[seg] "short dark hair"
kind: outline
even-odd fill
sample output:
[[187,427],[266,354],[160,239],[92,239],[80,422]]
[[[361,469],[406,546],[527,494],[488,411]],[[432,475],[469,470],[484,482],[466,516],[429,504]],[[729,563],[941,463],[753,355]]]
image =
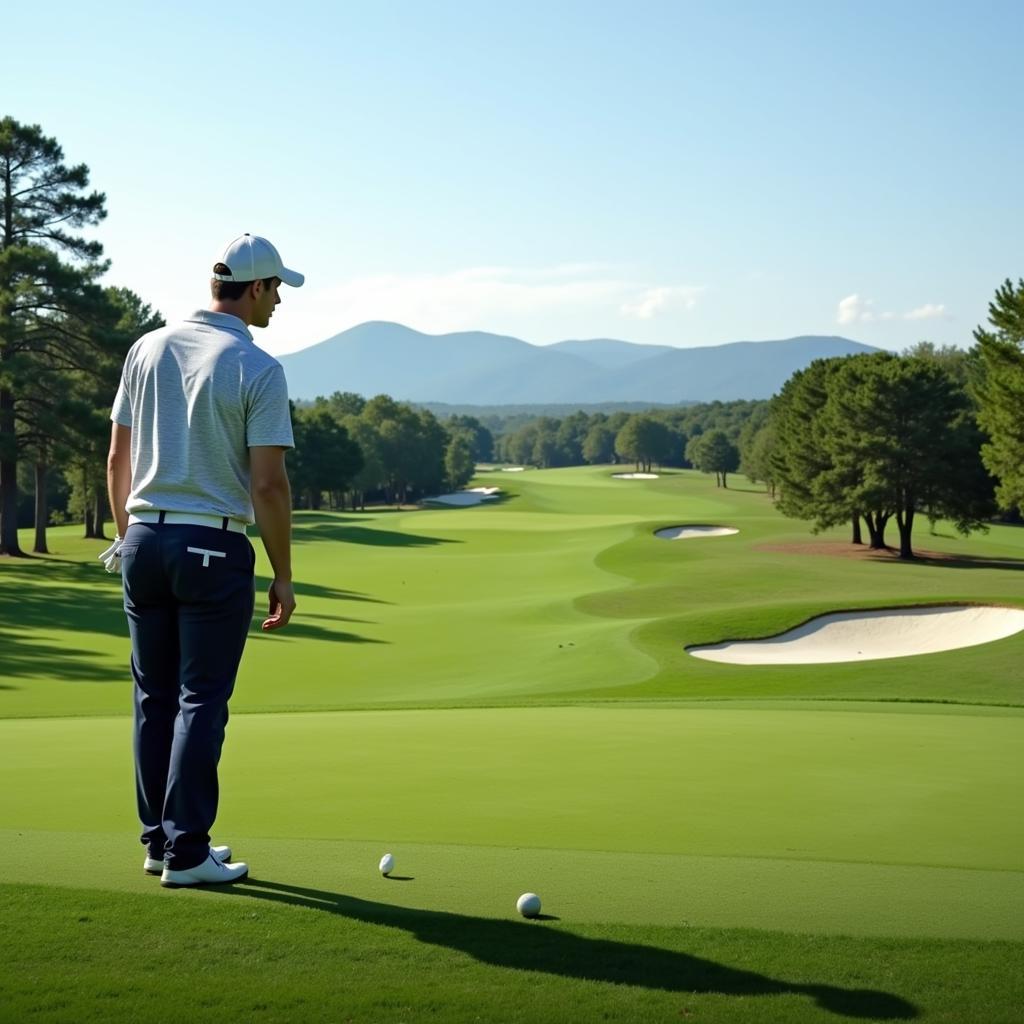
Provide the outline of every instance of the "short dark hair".
[[[213,277],[210,282],[212,299],[217,300],[235,301],[243,296],[247,288],[254,282],[223,281]],[[213,269],[213,274],[227,274],[231,272],[229,267],[222,263],[216,263]],[[265,287],[270,288],[276,279],[275,275],[262,279]]]

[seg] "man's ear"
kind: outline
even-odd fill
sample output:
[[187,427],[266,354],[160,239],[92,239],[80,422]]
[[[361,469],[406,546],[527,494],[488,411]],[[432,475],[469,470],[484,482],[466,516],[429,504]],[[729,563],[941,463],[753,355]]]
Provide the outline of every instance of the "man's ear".
[[262,279],[257,279],[250,283],[249,294],[254,300],[259,298],[265,288],[264,283]]

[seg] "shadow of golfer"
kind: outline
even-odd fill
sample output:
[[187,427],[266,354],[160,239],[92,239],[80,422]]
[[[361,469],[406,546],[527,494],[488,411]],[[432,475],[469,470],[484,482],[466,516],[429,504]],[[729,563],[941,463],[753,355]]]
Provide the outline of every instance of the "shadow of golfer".
[[338,893],[251,878],[233,886],[217,887],[220,893],[311,908],[370,924],[404,928],[422,942],[461,951],[479,961],[499,967],[542,972],[566,977],[676,992],[716,993],[728,996],[764,996],[796,993],[813,998],[820,1007],[835,1014],[856,1018],[884,1020],[910,1020],[920,1016],[916,1006],[897,996],[875,990],[847,989],[821,984],[793,984],[684,953],[643,945],[588,938],[542,925],[415,909],[368,901]]

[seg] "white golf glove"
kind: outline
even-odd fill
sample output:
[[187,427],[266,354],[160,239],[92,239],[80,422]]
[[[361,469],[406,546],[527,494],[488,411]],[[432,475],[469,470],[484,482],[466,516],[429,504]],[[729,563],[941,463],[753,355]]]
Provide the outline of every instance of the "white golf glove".
[[106,572],[111,573],[119,573],[121,568],[120,550],[122,543],[122,538],[116,533],[113,543],[98,556],[98,559],[103,562]]

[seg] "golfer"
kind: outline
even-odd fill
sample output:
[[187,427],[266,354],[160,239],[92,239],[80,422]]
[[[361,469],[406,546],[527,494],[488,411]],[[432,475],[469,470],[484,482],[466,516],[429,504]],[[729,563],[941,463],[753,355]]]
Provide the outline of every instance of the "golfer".
[[137,797],[147,873],[161,874],[161,885],[174,888],[237,881],[249,873],[246,863],[231,863],[230,847],[210,847],[210,833],[218,808],[218,767],[233,686],[254,609],[254,554],[245,527],[255,520],[273,572],[265,631],[286,627],[295,607],[290,558],[291,497],[284,455],[293,442],[286,382],[281,364],[255,345],[249,327],[266,328],[280,300],[279,285],[302,286],[304,276],[284,267],[276,247],[262,237],[246,234],[231,242],[213,266],[210,307],[140,338],[128,352],[113,407],[107,481],[118,536],[101,558],[112,573],[120,567],[132,647],[131,668],[134,684],[134,743]]

